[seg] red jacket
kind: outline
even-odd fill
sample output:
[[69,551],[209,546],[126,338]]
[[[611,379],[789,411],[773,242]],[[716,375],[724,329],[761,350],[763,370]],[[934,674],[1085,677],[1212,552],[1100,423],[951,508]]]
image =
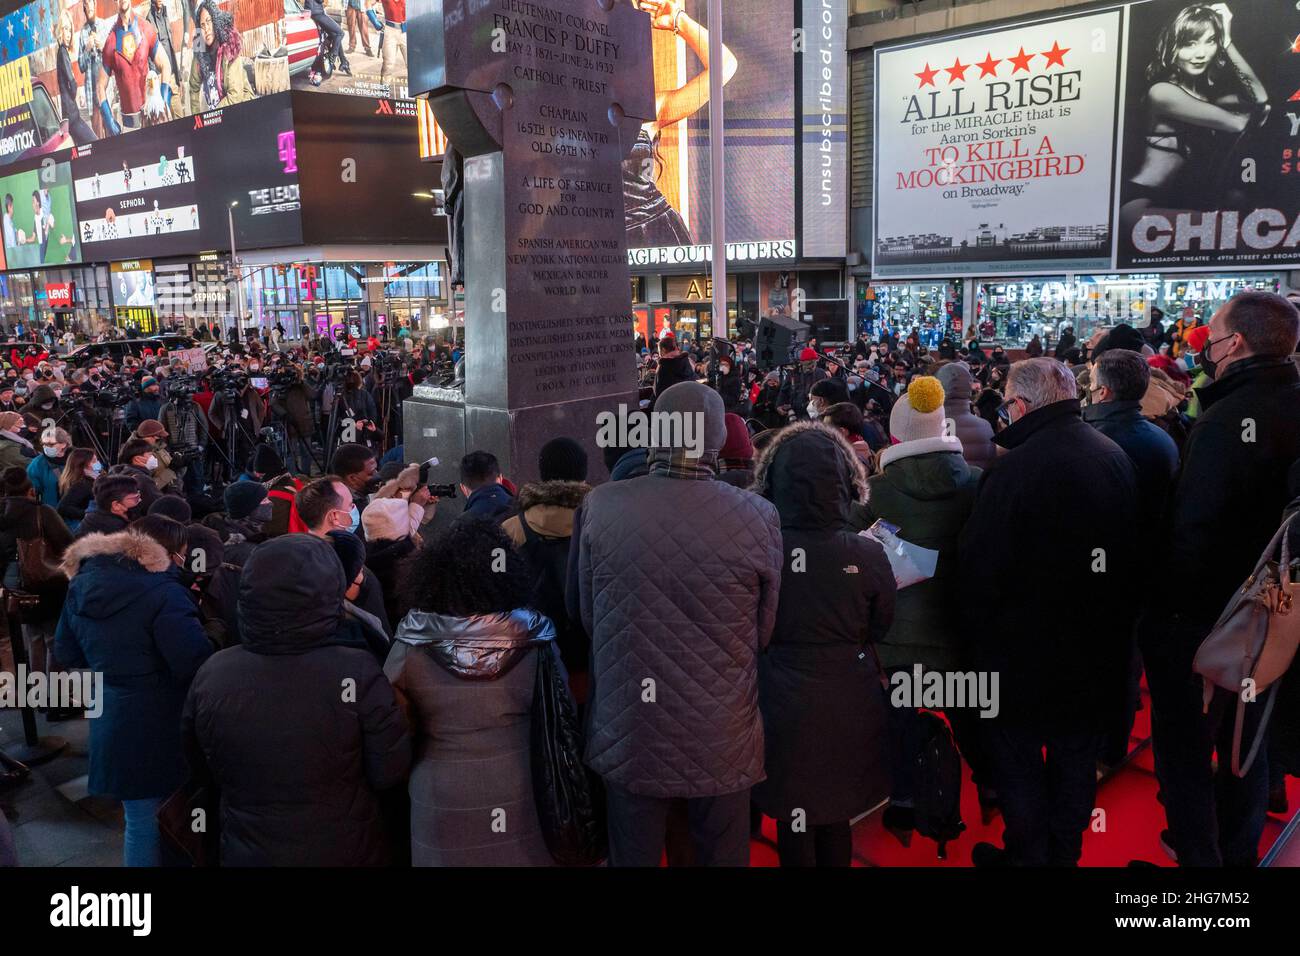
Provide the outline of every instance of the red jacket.
[[46,350],[32,356],[22,355],[16,348],[11,351],[11,360],[16,369],[35,369],[39,363],[47,359],[49,354]]

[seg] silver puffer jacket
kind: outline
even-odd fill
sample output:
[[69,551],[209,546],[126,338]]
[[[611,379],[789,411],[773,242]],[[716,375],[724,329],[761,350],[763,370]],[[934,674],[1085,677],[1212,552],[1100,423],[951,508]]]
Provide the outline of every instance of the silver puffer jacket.
[[542,642],[554,640],[556,632],[550,619],[530,609],[517,609],[508,613],[460,617],[413,610],[401,621],[394,641],[420,649],[453,675],[465,680],[494,680],[506,674],[525,656],[530,648]]

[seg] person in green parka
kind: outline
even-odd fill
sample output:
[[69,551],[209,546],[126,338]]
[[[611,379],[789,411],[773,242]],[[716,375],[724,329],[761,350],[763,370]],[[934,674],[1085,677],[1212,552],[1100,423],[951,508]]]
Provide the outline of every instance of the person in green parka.
[[[856,507],[852,524],[863,530],[880,518],[898,527],[900,539],[939,553],[934,576],[898,591],[894,622],[876,648],[886,673],[909,672],[919,663],[924,671],[964,670],[965,648],[957,603],[957,539],[973,507],[981,470],[966,463],[962,444],[945,421],[943,386],[936,377],[916,377],[890,413],[891,445],[879,453],[880,472],[869,478],[866,502]],[[894,787],[883,823],[905,843],[911,840],[914,794],[913,759],[920,742],[916,708],[891,707],[895,722]],[[946,712],[960,748],[980,784],[977,710]],[[989,813],[997,800],[991,787],[979,786],[981,804]]]

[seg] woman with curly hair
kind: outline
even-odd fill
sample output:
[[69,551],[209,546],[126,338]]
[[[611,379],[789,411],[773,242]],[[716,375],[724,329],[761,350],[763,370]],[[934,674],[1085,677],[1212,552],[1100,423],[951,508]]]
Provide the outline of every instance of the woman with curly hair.
[[502,529],[487,518],[459,521],[412,559],[402,590],[411,610],[400,624],[385,669],[415,736],[415,759],[409,783],[412,864],[416,866],[553,865],[541,831],[532,791],[530,736],[537,653],[554,653],[555,628],[549,619],[527,608],[532,580],[524,561]]
[[204,0],[197,9],[196,19],[203,42],[203,49],[195,53],[189,84],[189,108],[194,114],[250,100],[255,96],[248,82],[245,59],[242,54],[242,37],[235,28],[233,15],[219,9],[215,0]]

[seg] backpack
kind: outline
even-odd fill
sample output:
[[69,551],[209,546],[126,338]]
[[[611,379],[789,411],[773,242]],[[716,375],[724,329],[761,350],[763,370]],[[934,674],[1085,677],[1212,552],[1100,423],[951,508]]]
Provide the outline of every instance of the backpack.
[[914,810],[916,832],[938,842],[938,859],[947,859],[946,844],[959,836],[967,828],[961,817],[960,801],[962,778],[962,761],[947,723],[936,714],[921,710],[918,715],[923,727],[920,736],[922,743],[914,758],[916,770],[916,784]]
[[303,482],[297,478],[293,478],[294,490],[290,491],[286,489],[276,489],[268,491],[268,497],[275,500],[287,501],[289,505],[288,525],[286,533],[308,532],[309,528],[301,518],[296,507],[296,494],[303,486]]

